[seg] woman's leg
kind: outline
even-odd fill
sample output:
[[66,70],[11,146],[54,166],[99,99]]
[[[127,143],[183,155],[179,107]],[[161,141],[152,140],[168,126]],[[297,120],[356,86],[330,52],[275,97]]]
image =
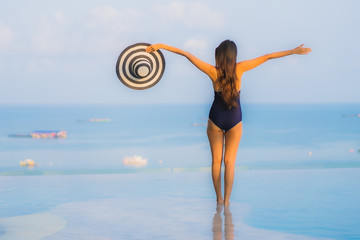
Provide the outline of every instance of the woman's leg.
[[237,152],[241,137],[242,133],[242,121],[235,126],[231,129],[226,132],[225,133],[225,151],[224,158],[225,170],[225,174],[224,179],[225,177],[224,197],[225,205],[229,204],[230,197],[232,189],[234,177],[234,172],[236,157]]
[[210,120],[208,122],[207,133],[210,145],[212,157],[212,175],[213,183],[215,190],[217,198],[217,202],[219,203],[223,203],[223,199],[221,189],[221,167],[223,152],[224,136],[224,132],[219,128]]

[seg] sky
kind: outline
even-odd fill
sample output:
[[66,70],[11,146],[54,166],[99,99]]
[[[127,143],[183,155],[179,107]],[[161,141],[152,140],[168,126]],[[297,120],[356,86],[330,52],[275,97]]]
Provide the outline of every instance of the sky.
[[127,46],[140,42],[155,43],[161,42],[181,48],[192,53],[204,61],[214,64],[214,50],[222,40],[229,39],[235,41],[238,47],[238,61],[254,58],[268,53],[291,49],[301,44],[312,48],[312,52],[306,56],[295,55],[269,61],[243,75],[241,95],[242,101],[249,103],[360,103],[360,46],[360,13],[360,2],[356,0],[335,1],[331,0],[305,0],[301,1],[281,0],[255,0],[249,1],[231,0],[152,0],[123,1],[119,0],[76,0],[52,0],[12,0],[1,3],[0,14],[0,105],[25,104],[193,104],[212,102],[213,94],[211,80],[183,57],[162,50],[166,61],[165,73],[158,84],[148,90],[133,90],[123,85],[116,76],[115,67],[118,56]]

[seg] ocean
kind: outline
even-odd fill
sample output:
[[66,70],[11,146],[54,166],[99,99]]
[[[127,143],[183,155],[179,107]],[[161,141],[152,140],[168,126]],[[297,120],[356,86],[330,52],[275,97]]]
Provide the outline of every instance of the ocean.
[[[237,155],[235,179],[229,210],[216,207],[210,172],[211,158],[206,132],[206,125],[210,104],[186,105],[144,105],[29,106],[0,106],[0,239],[223,239],[360,239],[360,207],[357,201],[360,195],[360,104],[243,104],[243,134]],[[33,138],[24,136],[37,131],[66,131],[67,138]],[[34,166],[20,166],[26,159],[34,161]]]

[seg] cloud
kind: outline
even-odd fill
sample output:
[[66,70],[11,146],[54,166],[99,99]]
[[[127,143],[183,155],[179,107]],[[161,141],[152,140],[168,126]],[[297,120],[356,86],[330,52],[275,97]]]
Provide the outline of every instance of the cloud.
[[63,50],[64,44],[64,40],[66,39],[66,35],[63,28],[64,20],[63,16],[61,12],[55,12],[51,18],[44,16],[42,17],[41,22],[36,33],[32,37],[32,42],[34,50],[42,54],[47,54],[54,55],[59,54]]
[[218,28],[224,26],[225,20],[224,14],[222,12],[214,10],[204,3],[199,1],[194,2],[173,2],[166,5],[157,5],[156,10],[159,14],[162,17],[167,21],[174,21],[179,22],[188,27],[195,27]]
[[107,23],[115,20],[119,18],[121,14],[120,13],[116,8],[110,5],[105,5],[107,6],[100,6],[93,8],[90,12],[90,13],[95,19],[97,21],[100,23]]
[[130,30],[134,29],[134,25],[138,23],[142,16],[142,13],[138,10],[129,8],[125,9],[118,10],[118,9],[110,5],[105,5],[101,6],[98,6],[90,10],[91,19],[86,26],[91,29],[101,29],[109,31],[114,33],[118,33],[125,30]]
[[26,69],[27,73],[37,73],[50,72],[54,71],[56,65],[55,64],[52,60],[45,58],[44,59],[40,58],[35,58],[37,59],[30,59],[29,61]]
[[14,35],[10,28],[1,22],[0,23],[0,49],[6,49],[10,45],[14,38]]
[[60,11],[58,11],[54,13],[54,16],[57,23],[62,25],[63,24],[67,23],[66,22],[64,18],[63,13]]
[[4,63],[3,59],[0,58],[0,73],[4,71],[5,67],[5,61]]
[[188,51],[200,54],[204,54],[208,53],[209,49],[209,46],[207,41],[206,40],[202,40],[194,38],[190,38],[192,39],[188,39],[184,44],[184,49]]
[[113,52],[121,43],[126,42],[126,37],[131,36],[139,32],[140,24],[140,19],[144,16],[140,10],[129,8],[118,8],[111,5],[99,5],[85,11],[85,15],[75,17],[70,15],[68,19],[62,11],[55,11],[49,14],[40,17],[40,22],[35,28],[31,37],[32,46],[30,51],[40,54],[47,55],[60,55],[64,53],[104,53]]
[[100,5],[89,10],[89,17],[90,17],[86,23],[86,27],[88,39],[83,47],[89,51],[101,53],[112,52],[116,49],[118,49],[120,45],[127,41],[127,37],[137,35],[141,28],[141,20],[144,16],[141,10],[130,8],[117,8],[111,5]]

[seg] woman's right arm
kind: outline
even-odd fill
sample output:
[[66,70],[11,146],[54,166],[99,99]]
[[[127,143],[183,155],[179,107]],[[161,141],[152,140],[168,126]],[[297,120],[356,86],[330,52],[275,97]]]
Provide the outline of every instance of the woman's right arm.
[[271,59],[279,58],[294,54],[298,54],[302,55],[307,54],[311,52],[311,48],[305,48],[303,47],[304,43],[296,48],[290,50],[272,53],[264,55],[254,59],[242,61],[237,64],[237,68],[238,66],[243,72],[248,71],[262,64]]
[[157,50],[162,49],[181,55],[185,57],[194,65],[200,70],[206,74],[214,81],[216,78],[216,68],[212,65],[205,62],[199,59],[190,53],[181,49],[164,44],[158,43],[160,44],[154,44],[150,46],[145,51],[150,53]]

